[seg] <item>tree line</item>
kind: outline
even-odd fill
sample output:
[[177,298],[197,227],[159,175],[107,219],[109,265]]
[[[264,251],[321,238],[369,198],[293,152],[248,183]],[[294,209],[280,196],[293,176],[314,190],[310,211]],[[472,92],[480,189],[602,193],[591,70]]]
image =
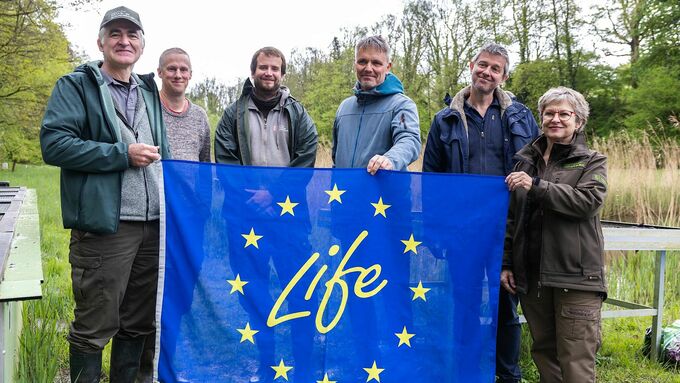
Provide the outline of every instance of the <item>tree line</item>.
[[[285,82],[292,94],[306,106],[317,125],[322,143],[329,144],[335,112],[340,102],[350,94],[355,81],[353,65],[355,42],[369,34],[381,34],[389,40],[393,49],[393,71],[403,82],[406,94],[416,102],[419,110],[422,136],[426,137],[432,117],[445,106],[443,99],[447,93],[452,95],[469,83],[469,61],[481,45],[493,41],[509,46],[518,57],[505,87],[535,112],[538,98],[550,87],[565,85],[578,90],[585,95],[592,108],[588,129],[591,137],[604,137],[621,132],[680,140],[676,122],[680,107],[680,3],[674,0],[602,0],[586,10],[574,0],[407,0],[400,14],[388,14],[372,25],[344,28],[324,49],[312,48],[298,49],[290,54]],[[59,8],[54,2],[45,0],[0,0],[0,160],[13,162],[40,162],[38,139],[39,128],[46,101],[57,78],[86,60],[72,50],[61,26],[55,20]],[[232,84],[221,83],[213,77],[192,85],[189,97],[208,111],[213,129],[226,106],[238,98],[244,78]],[[608,55],[625,55],[626,63],[614,67],[603,62]],[[89,0],[74,0],[73,7],[88,4]]]
[[[536,113],[538,98],[549,88],[562,85],[576,89],[585,95],[592,108],[588,130],[591,136],[604,137],[624,131],[635,136],[645,132],[653,136],[680,140],[680,132],[673,123],[680,111],[680,2],[664,0],[605,0],[585,10],[576,0],[482,0],[474,2],[459,0],[408,0],[399,15],[386,15],[374,25],[343,29],[330,43],[327,49],[308,48],[292,52],[288,60],[288,71],[285,82],[292,94],[304,104],[317,124],[322,142],[329,145],[335,112],[341,101],[349,95],[356,80],[353,71],[354,44],[367,34],[381,34],[389,40],[393,49],[393,71],[403,82],[406,94],[418,104],[423,138],[435,114],[445,106],[443,99],[447,93],[453,95],[469,83],[469,61],[481,46],[491,41],[507,45],[519,55],[505,87]],[[211,98],[224,100],[220,107],[234,101],[240,91],[243,79],[232,85],[216,84],[213,79],[192,89],[191,96],[200,103],[209,87],[214,93]],[[626,62],[615,67],[605,64],[604,57],[621,54],[627,58]],[[221,108],[212,109],[204,103],[212,114],[219,115]]]

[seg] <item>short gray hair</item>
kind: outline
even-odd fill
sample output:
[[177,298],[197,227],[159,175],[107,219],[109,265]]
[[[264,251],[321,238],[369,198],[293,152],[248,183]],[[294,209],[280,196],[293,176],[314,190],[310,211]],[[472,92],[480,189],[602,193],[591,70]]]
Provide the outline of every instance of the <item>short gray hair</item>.
[[182,49],[177,47],[167,49],[160,55],[159,60],[159,64],[158,68],[161,69],[163,68],[163,65],[168,56],[174,54],[185,55],[189,64],[189,68],[191,71],[192,64],[191,66],[191,61],[189,55],[186,51]]
[[[100,43],[103,45],[106,32],[108,30],[107,26],[103,26],[105,27],[100,28],[98,36]],[[145,47],[145,39],[143,30],[139,29],[137,30],[138,34],[140,35],[142,49],[143,48]]]
[[541,96],[538,102],[539,115],[542,116],[546,107],[554,103],[558,103],[566,100],[573,108],[578,122],[580,122],[583,129],[589,117],[589,105],[582,94],[579,92],[570,88],[561,86],[559,87],[551,88]]
[[501,45],[496,43],[488,43],[479,50],[471,61],[475,64],[482,53],[487,53],[492,55],[496,55],[500,56],[504,58],[506,62],[504,69],[504,75],[508,75],[509,71],[510,63],[509,55],[507,49]]
[[390,47],[388,43],[381,35],[375,35],[366,37],[358,41],[355,48],[355,61],[359,51],[363,49],[372,48],[384,53],[385,53],[386,57],[388,63],[391,62],[391,51]]

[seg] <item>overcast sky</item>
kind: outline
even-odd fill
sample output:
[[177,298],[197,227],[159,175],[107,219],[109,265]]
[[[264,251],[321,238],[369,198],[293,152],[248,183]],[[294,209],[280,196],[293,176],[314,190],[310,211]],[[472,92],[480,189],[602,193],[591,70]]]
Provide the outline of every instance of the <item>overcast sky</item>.
[[368,26],[381,19],[383,15],[400,12],[403,6],[401,0],[365,0],[317,1],[299,0],[277,1],[268,0],[246,1],[241,0],[231,1],[178,0],[128,2],[104,0],[86,10],[61,9],[59,20],[67,24],[66,31],[68,39],[79,51],[83,51],[92,59],[102,58],[96,44],[97,35],[102,17],[107,10],[122,5],[126,5],[139,13],[145,31],[146,41],[145,51],[133,70],[138,73],[147,73],[156,70],[159,56],[165,49],[176,46],[184,49],[190,54],[194,72],[194,82],[207,77],[215,77],[228,84],[233,83],[237,77],[248,77],[251,55],[259,48],[270,45],[279,48],[287,55],[295,48],[313,47],[327,50],[333,37],[340,36],[341,27]]
[[[290,0],[286,1],[260,0],[209,1],[205,0],[182,1],[174,0],[155,0],[124,3],[120,1],[103,0],[85,10],[62,9],[59,16],[60,22],[66,25],[67,37],[77,50],[84,52],[92,59],[102,59],[96,41],[101,19],[106,11],[121,5],[127,5],[139,13],[146,34],[146,49],[134,69],[138,73],[156,72],[159,56],[166,48],[177,47],[185,49],[191,56],[194,73],[193,84],[204,78],[214,77],[227,84],[233,84],[239,77],[244,78],[249,75],[249,65],[252,54],[261,47],[270,45],[279,48],[289,57],[291,50],[312,47],[327,51],[334,35],[341,37],[343,27],[352,29],[357,26],[370,26],[388,14],[400,15],[403,7],[403,0]],[[618,65],[626,61],[627,57],[604,57],[605,61],[612,65]],[[582,41],[586,49],[593,49],[588,33]],[[587,10],[596,0],[582,0],[582,9]],[[517,53],[510,47],[511,61],[516,62]],[[63,4],[69,0],[59,0]]]

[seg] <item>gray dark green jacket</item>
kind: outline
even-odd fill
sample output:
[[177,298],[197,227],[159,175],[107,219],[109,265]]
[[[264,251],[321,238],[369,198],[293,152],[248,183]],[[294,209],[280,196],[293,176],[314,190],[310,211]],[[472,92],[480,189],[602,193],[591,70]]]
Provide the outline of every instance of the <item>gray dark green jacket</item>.
[[[128,145],[122,142],[120,128],[111,95],[99,69],[101,62],[92,62],[77,67],[74,72],[60,78],[54,88],[48,103],[41,127],[40,139],[43,158],[46,163],[61,167],[61,208],[64,227],[100,233],[113,233],[117,231],[120,218],[122,180],[124,171],[129,168]],[[169,151],[157,88],[152,74],[139,76],[135,75],[144,100],[155,145],[161,147],[161,158],[169,158]]]
[[[245,83],[239,99],[226,108],[216,130],[214,149],[216,162],[237,165],[252,165],[251,151],[248,145],[249,128],[248,105],[253,86],[249,78]],[[288,120],[288,147],[290,159],[289,167],[314,167],[318,138],[315,124],[302,105],[290,95],[285,99],[283,107]]]
[[347,98],[340,105],[337,110],[333,128],[333,142],[332,155],[335,168],[349,168],[366,167],[373,156],[382,154],[391,161],[395,170],[407,170],[407,166],[418,158],[421,148],[419,118],[416,104],[405,95],[402,83],[394,74],[388,73],[381,84],[371,90],[362,90],[358,81],[354,89],[355,95]]
[[[604,269],[604,243],[599,215],[607,190],[607,172],[605,156],[586,147],[584,134],[578,133],[571,144],[554,144],[542,178],[534,178],[534,184],[528,192],[522,188],[512,192],[507,222],[503,268],[512,270],[518,291],[527,293],[529,275],[528,255],[529,205],[539,209],[538,216],[542,218],[539,285],[606,293]],[[537,175],[538,161],[543,161],[543,153],[547,145],[545,136],[541,135],[537,140],[521,149],[515,156],[517,163],[513,171],[523,171],[533,177]]]

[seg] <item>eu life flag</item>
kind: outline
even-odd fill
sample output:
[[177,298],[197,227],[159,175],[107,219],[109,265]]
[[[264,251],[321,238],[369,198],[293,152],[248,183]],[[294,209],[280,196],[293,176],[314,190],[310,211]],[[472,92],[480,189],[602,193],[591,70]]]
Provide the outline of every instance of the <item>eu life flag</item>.
[[301,383],[410,382],[492,382],[494,377],[497,300],[508,193],[501,177],[472,176],[381,171],[372,177],[363,169],[317,169],[245,167],[176,161],[163,161],[164,210],[157,318],[157,378],[162,382],[297,382]]

